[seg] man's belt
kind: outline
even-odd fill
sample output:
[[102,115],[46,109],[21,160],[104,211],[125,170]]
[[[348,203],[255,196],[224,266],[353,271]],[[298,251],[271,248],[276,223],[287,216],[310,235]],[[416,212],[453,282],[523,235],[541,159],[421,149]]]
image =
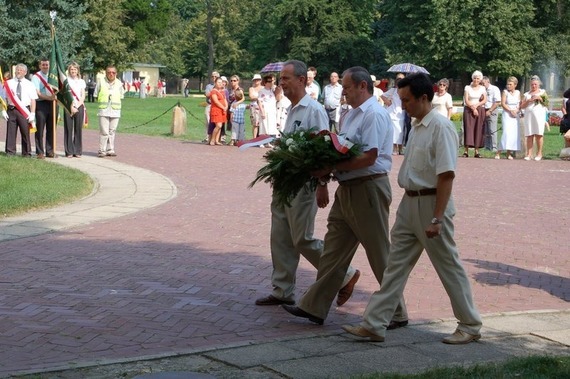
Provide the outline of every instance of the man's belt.
[[[16,107],[12,105],[8,105],[8,110],[13,111],[13,110],[17,110],[17,108]],[[30,106],[26,106],[27,109],[30,110]]]
[[366,176],[356,178],[342,181],[339,181],[339,185],[344,186],[352,186],[357,185],[363,183],[367,181],[373,180],[382,177],[389,175],[386,173],[377,173],[379,174],[374,174]]
[[422,196],[435,195],[437,191],[436,188],[428,188],[430,189],[412,190],[405,190],[406,195],[413,197]]

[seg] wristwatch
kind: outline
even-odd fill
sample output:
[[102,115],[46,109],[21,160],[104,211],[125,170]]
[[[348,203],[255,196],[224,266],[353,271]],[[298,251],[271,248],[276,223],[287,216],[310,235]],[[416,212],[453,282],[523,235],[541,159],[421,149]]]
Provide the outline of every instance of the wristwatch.
[[442,221],[435,217],[431,220],[431,224],[441,224]]

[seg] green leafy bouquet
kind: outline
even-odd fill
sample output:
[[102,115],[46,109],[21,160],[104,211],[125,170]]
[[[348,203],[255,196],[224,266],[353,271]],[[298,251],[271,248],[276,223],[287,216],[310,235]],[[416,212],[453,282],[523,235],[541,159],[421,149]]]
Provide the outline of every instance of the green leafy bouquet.
[[[541,96],[542,104],[544,107],[548,107],[549,105],[549,99],[545,91]],[[541,102],[539,100],[535,100],[535,105],[537,105]]]
[[298,131],[290,133],[283,133],[281,138],[274,143],[275,147],[263,156],[268,163],[257,172],[256,177],[250,184],[249,188],[259,182],[263,181],[270,184],[277,201],[280,205],[288,206],[305,184],[309,183],[312,190],[316,189],[319,180],[312,176],[311,172],[333,166],[342,161],[354,156],[361,154],[361,146],[353,143],[327,131],[316,132],[314,128],[308,131]]

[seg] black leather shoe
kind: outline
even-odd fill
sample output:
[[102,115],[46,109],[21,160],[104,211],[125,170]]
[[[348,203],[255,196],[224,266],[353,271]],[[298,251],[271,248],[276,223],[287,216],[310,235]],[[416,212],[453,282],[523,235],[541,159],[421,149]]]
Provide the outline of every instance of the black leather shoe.
[[408,324],[408,320],[404,320],[406,321],[390,321],[389,326],[388,324],[387,330],[392,330],[407,326]]
[[286,311],[295,316],[309,319],[309,321],[313,322],[319,325],[323,325],[324,321],[325,320],[315,316],[314,316],[304,311],[298,307],[290,305],[282,305],[282,306]]
[[285,300],[279,299],[275,297],[272,295],[268,295],[268,296],[260,298],[255,301],[255,304],[260,306],[264,306],[279,305],[283,304],[292,305],[296,303],[292,300]]

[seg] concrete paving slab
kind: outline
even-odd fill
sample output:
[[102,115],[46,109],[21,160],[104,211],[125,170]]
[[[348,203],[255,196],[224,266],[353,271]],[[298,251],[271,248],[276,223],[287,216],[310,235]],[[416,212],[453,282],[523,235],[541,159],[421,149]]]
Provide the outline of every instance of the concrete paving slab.
[[306,356],[302,352],[287,347],[278,342],[276,343],[262,344],[243,347],[239,349],[232,349],[209,352],[204,355],[208,357],[237,367],[246,368],[263,365],[269,362],[296,359]]
[[562,330],[551,331],[547,331],[533,332],[532,334],[558,343],[566,346],[570,348],[570,328],[566,328]]

